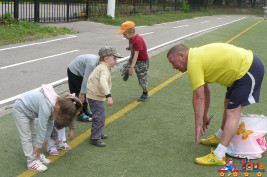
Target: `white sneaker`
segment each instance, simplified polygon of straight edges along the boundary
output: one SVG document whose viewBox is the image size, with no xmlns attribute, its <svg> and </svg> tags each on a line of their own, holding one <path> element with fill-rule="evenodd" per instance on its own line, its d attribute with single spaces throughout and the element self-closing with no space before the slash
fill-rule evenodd
<svg viewBox="0 0 267 177">
<path fill-rule="evenodd" d="M 44 154 L 40 154 L 40 161 L 44 164 L 49 164 L 52 162 L 50 160 L 46 158 Z"/>
<path fill-rule="evenodd" d="M 48 169 L 45 165 L 44 166 L 40 160 L 35 160 L 27 164 L 28 169 L 31 170 L 39 172 L 43 172 L 47 170 Z"/>
<path fill-rule="evenodd" d="M 58 144 L 56 148 L 58 149 L 65 150 L 70 150 L 71 149 L 69 145 L 67 143 L 61 142 L 60 141 L 59 146 Z"/>
<path fill-rule="evenodd" d="M 53 146 L 49 148 L 48 147 L 47 151 L 49 154 L 54 156 L 59 155 L 59 153 L 56 147 Z"/>
</svg>

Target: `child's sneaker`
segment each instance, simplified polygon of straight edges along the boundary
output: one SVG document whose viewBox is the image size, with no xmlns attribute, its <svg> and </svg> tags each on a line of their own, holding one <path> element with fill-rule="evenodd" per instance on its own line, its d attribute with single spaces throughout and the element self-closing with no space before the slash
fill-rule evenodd
<svg viewBox="0 0 267 177">
<path fill-rule="evenodd" d="M 88 110 L 87 109 L 84 113 L 90 118 L 92 117 L 92 112 L 91 112 Z"/>
<path fill-rule="evenodd" d="M 58 146 L 57 144 L 57 149 L 66 150 L 70 150 L 71 149 L 69 145 L 66 143 L 60 142 Z"/>
<path fill-rule="evenodd" d="M 147 101 L 150 97 L 150 95 L 148 94 L 146 95 L 142 94 L 141 97 L 138 98 L 137 101 L 142 102 Z"/>
<path fill-rule="evenodd" d="M 27 164 L 28 169 L 31 170 L 35 171 L 40 172 L 46 171 L 48 169 L 45 165 L 44 166 L 40 160 L 35 160 Z"/>
<path fill-rule="evenodd" d="M 40 154 L 40 160 L 43 164 L 47 164 L 46 165 L 51 163 L 51 161 L 50 160 L 46 158 L 44 154 Z"/>
<path fill-rule="evenodd" d="M 50 155 L 54 155 L 54 156 L 59 154 L 59 153 L 56 147 L 51 147 L 47 149 L 47 151 Z"/>
<path fill-rule="evenodd" d="M 121 75 L 123 75 L 123 80 L 126 81 L 129 79 L 129 73 L 125 73 Z"/>
<path fill-rule="evenodd" d="M 87 122 L 91 122 L 92 120 L 93 119 L 89 117 L 84 113 L 82 113 L 78 115 L 77 118 L 78 121 Z"/>
</svg>

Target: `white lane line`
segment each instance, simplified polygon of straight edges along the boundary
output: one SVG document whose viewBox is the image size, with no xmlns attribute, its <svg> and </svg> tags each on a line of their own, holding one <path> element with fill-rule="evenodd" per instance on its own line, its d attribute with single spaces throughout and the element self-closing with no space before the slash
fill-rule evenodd
<svg viewBox="0 0 267 177">
<path fill-rule="evenodd" d="M 177 28 L 188 27 L 190 25 L 181 25 L 183 26 L 178 26 L 172 28 Z"/>
<path fill-rule="evenodd" d="M 32 60 L 31 60 L 24 62 L 14 64 L 5 66 L 4 67 L 0 67 L 0 71 L 1 70 L 17 66 L 22 65 L 24 64 L 33 62 L 42 60 L 51 58 L 67 54 L 79 51 L 80 50 L 72 50 L 74 51 L 70 51 L 58 54 L 45 57 Z"/>
<path fill-rule="evenodd" d="M 170 44 L 194 35 L 217 28 L 233 23 L 240 21 L 246 18 L 247 17 L 242 17 L 242 18 L 226 23 L 216 26 L 212 27 L 192 33 L 176 39 L 170 41 L 159 45 L 152 48 L 148 49 L 148 53 L 149 52 Z M 2 104 L 6 104 L 6 103 L 14 101 L 22 95 L 24 93 L 17 95 L 7 99 L 3 100 L 0 101 L 0 105 Z M 66 78 L 59 80 L 49 84 L 56 86 L 67 81 L 67 78 Z M 130 58 L 127 56 L 117 61 L 117 63 L 120 63 Z M 37 87 L 36 89 L 38 89 Z M 34 88 L 33 90 L 35 90 Z"/>
<path fill-rule="evenodd" d="M 211 21 L 202 21 L 204 22 L 199 22 L 202 23 L 209 23 Z"/>
<path fill-rule="evenodd" d="M 143 33 L 139 35 L 141 36 L 143 36 L 155 33 L 153 32 L 149 32 L 147 33 Z"/>
<path fill-rule="evenodd" d="M 43 44 L 57 41 L 68 39 L 78 37 L 74 35 L 68 35 L 68 37 L 56 39 L 42 42 L 36 43 L 27 44 L 19 46 L 17 46 L 6 48 L 0 49 L 0 51 L 4 51 L 14 49 L 26 47 L 30 46 Z"/>
<path fill-rule="evenodd" d="M 219 20 L 224 19 L 222 18 L 216 18 Z"/>
<path fill-rule="evenodd" d="M 0 105 L 10 102 L 14 101 L 15 100 L 25 93 L 27 92 L 24 92 L 24 93 L 11 97 L 7 99 L 3 100 L 0 101 Z M 67 81 L 68 79 L 67 78 L 63 78 L 63 79 L 50 83 L 51 85 L 56 86 Z M 38 89 L 40 89 L 40 87 L 36 88 L 31 90 L 30 91 Z"/>
</svg>

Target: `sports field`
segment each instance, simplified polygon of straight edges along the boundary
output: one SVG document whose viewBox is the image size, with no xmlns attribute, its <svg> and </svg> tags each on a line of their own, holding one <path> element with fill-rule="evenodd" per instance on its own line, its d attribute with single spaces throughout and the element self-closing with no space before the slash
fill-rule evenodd
<svg viewBox="0 0 267 177">
<path fill-rule="evenodd" d="M 77 122 L 77 128 L 75 132 L 76 138 L 68 144 L 73 148 L 69 151 L 60 151 L 60 156 L 48 156 L 53 162 L 48 167 L 48 171 L 41 173 L 37 173 L 27 170 L 26 161 L 22 149 L 18 132 L 11 114 L 0 118 L 0 177 L 26 176 L 55 177 L 53 176 L 67 177 L 188 177 L 213 177 L 220 176 L 219 170 L 221 166 L 201 166 L 194 163 L 195 158 L 210 153 L 210 147 L 200 145 L 194 146 L 195 135 L 194 124 L 194 116 L 192 104 L 192 90 L 186 73 L 182 74 L 172 68 L 166 57 L 166 51 L 156 56 L 152 57 L 150 61 L 149 88 L 151 97 L 149 101 L 141 103 L 135 101 L 141 94 L 141 90 L 138 85 L 136 76 L 131 77 L 127 82 L 123 81 L 119 72 L 112 73 L 112 94 L 114 102 L 112 107 L 106 106 L 106 125 L 104 132 L 108 137 L 105 148 L 99 148 L 89 144 L 89 140 L 91 123 L 85 123 Z M 249 18 L 184 42 L 189 48 L 215 42 L 227 42 L 244 48 L 251 49 L 263 62 L 267 69 L 267 21 L 253 18 Z M 216 132 L 221 124 L 224 98 L 226 89 L 218 84 L 211 84 L 211 102 L 209 114 L 214 116 L 209 127 L 204 136 L 205 137 Z M 244 109 L 243 114 L 262 114 L 267 115 L 267 83 L 265 78 L 263 82 L 260 103 L 249 106 Z M 267 170 L 267 157 L 265 153 L 262 158 L 251 162 L 262 164 Z M 233 159 L 237 169 L 242 170 L 238 159 Z M 249 176 L 257 176 L 257 173 L 250 173 Z M 237 176 L 245 176 L 241 172 Z M 267 176 L 266 172 L 261 176 Z"/>
</svg>

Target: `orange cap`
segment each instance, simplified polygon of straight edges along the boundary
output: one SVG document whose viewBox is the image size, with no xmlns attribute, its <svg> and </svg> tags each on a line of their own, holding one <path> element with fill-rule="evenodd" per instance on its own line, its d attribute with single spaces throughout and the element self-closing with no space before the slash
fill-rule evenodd
<svg viewBox="0 0 267 177">
<path fill-rule="evenodd" d="M 123 33 L 127 30 L 135 27 L 135 23 L 131 21 L 127 21 L 121 24 L 121 28 L 118 33 L 118 34 L 122 34 Z"/>
</svg>

